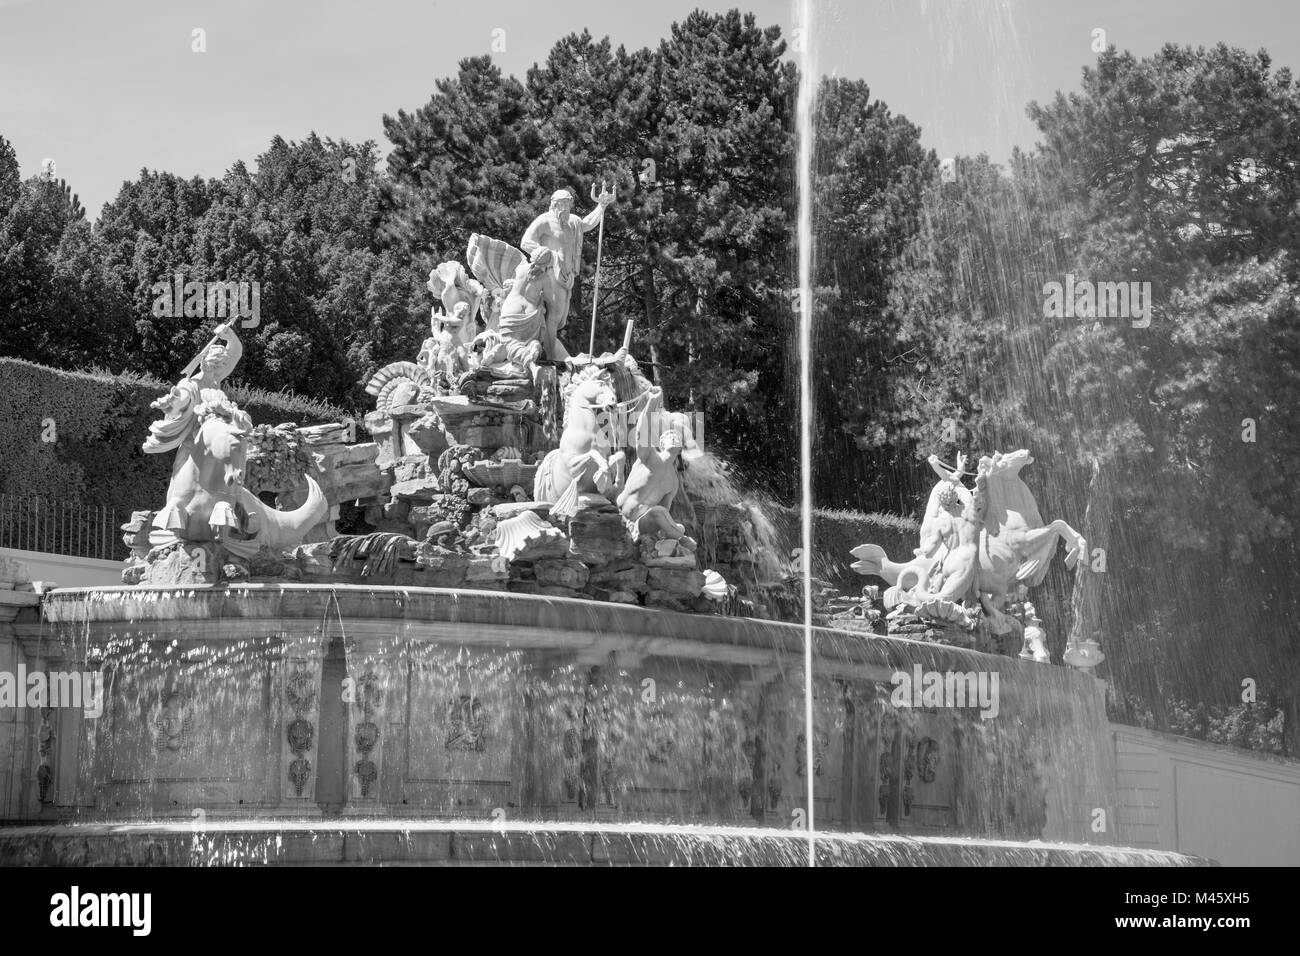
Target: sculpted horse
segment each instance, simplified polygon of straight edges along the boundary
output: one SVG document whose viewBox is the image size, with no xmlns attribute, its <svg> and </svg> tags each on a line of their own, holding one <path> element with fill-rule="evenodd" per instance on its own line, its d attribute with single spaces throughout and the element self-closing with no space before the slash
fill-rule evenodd
<svg viewBox="0 0 1300 956">
<path fill-rule="evenodd" d="M 1083 536 L 1060 518 L 1045 524 L 1032 494 L 1019 475 L 1019 470 L 1035 461 L 1026 449 L 1004 455 L 998 454 L 980 460 L 980 473 L 986 477 L 986 506 L 985 531 L 981 538 L 979 587 L 981 592 L 1006 593 L 1012 581 L 1032 586 L 1040 584 L 1047 574 L 1049 562 L 1056 551 L 1058 541 L 1064 541 L 1067 547 L 1066 566 L 1073 569 L 1081 553 L 1087 554 L 1087 545 Z"/>
<path fill-rule="evenodd" d="M 565 423 L 558 448 L 548 453 L 539 467 L 534 482 L 534 501 L 552 503 L 551 514 L 567 518 L 577 513 L 581 494 L 603 495 L 612 485 L 611 468 L 623 459 L 623 451 L 613 451 L 609 429 L 604 419 L 618 401 L 613 387 L 601 378 L 593 377 L 580 382 L 573 390 L 566 403 Z"/>
<path fill-rule="evenodd" d="M 1072 568 L 1087 545 L 1083 537 L 1063 520 L 1044 523 L 1031 492 L 1019 477 L 1019 470 L 1034 461 L 1026 450 L 980 459 L 974 494 L 961 484 L 965 460 L 959 457 L 957 469 L 949 472 L 933 455 L 929 462 L 941 478 L 932 491 L 921 531 L 921 543 L 910 562 L 892 562 L 878 545 L 861 545 L 850 552 L 858 561 L 851 566 L 860 574 L 880 576 L 894 586 L 886 597 L 887 607 L 906 602 L 918 606 L 932 599 L 957 603 L 977 598 L 997 628 L 1005 625 L 1000 609 L 1015 584 L 1037 585 L 1042 582 L 1059 541 L 1067 542 L 1066 566 Z"/>
<path fill-rule="evenodd" d="M 154 519 L 155 530 L 150 533 L 150 545 L 157 546 L 180 542 L 200 542 L 218 540 L 231 552 L 248 557 L 263 547 L 275 550 L 299 544 L 310 528 L 328 517 L 328 504 L 318 484 L 308 475 L 309 491 L 307 501 L 294 511 L 284 512 L 268 507 L 242 485 L 242 473 L 246 460 L 245 429 L 237 422 L 216 414 L 208 414 L 177 450 L 167 494 L 167 505 Z M 240 508 L 248 518 L 241 521 Z"/>
</svg>

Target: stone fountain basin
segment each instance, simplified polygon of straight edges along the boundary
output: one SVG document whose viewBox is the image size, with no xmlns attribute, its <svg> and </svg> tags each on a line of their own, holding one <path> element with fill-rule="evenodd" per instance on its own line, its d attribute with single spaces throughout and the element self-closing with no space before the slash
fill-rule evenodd
<svg viewBox="0 0 1300 956">
<path fill-rule="evenodd" d="M 581 826 L 660 824 L 756 827 L 787 831 L 806 816 L 803 720 L 803 627 L 771 621 L 676 613 L 601 602 L 499 592 L 347 585 L 239 584 L 213 588 L 134 587 L 55 590 L 46 597 L 40 634 L 24 643 L 48 667 L 104 669 L 107 692 L 102 717 L 63 710 L 50 763 L 54 781 L 34 818 L 98 823 L 189 818 L 193 812 L 246 827 L 267 817 L 421 819 L 444 835 L 466 832 L 462 822 L 506 819 L 543 827 Z M 1114 806 L 1113 753 L 1100 682 L 1077 671 L 932 644 L 814 627 L 814 798 L 817 830 L 1104 844 L 1114 835 L 1092 833 L 1093 808 Z M 983 721 L 975 708 L 899 708 L 889 701 L 895 672 L 928 671 L 997 674 L 998 716 Z"/>
</svg>

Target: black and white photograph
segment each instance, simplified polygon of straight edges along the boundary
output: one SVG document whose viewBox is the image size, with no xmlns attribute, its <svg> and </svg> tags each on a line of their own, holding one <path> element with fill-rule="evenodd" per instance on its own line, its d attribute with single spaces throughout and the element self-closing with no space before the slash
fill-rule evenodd
<svg viewBox="0 0 1300 956">
<path fill-rule="evenodd" d="M 1249 873 L 1300 864 L 1300 86 L 1300 9 L 1290 0 L 494 0 L 0 0 L 0 881 L 36 894 L 6 920 L 34 931 L 103 930 L 80 939 L 183 938 L 188 893 L 247 895 L 213 923 L 213 942 L 298 913 L 288 898 L 337 894 L 343 924 L 421 904 L 385 897 L 393 870 L 430 902 L 454 867 L 463 892 L 535 894 L 564 892 L 540 871 L 618 870 L 631 900 L 700 897 L 700 919 L 735 918 L 680 871 L 766 869 L 794 894 L 804 869 L 870 869 L 875 876 L 819 876 L 844 902 L 932 920 L 943 900 L 999 899 L 1016 926 L 1139 937 L 1170 928 L 1232 945 L 1270 920 Z"/>
</svg>

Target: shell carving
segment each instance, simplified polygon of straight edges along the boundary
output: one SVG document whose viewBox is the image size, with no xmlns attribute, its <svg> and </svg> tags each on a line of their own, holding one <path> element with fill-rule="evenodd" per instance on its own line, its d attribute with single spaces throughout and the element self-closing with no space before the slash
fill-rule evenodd
<svg viewBox="0 0 1300 956">
<path fill-rule="evenodd" d="M 562 536 L 562 532 L 543 520 L 534 511 L 525 511 L 513 517 L 499 522 L 496 528 L 496 542 L 499 554 L 508 562 L 523 549 L 526 543 L 533 538 Z"/>
<path fill-rule="evenodd" d="M 517 458 L 508 460 L 480 460 L 462 467 L 463 473 L 470 482 L 481 487 L 500 487 L 509 488 L 515 485 L 521 485 L 531 487 L 534 483 L 538 466 L 522 464 Z"/>
<path fill-rule="evenodd" d="M 393 407 L 414 402 L 421 388 L 433 384 L 427 369 L 413 362 L 403 361 L 389 364 L 378 370 L 367 383 L 365 390 L 368 394 L 376 396 L 376 410 L 387 412 Z"/>
</svg>

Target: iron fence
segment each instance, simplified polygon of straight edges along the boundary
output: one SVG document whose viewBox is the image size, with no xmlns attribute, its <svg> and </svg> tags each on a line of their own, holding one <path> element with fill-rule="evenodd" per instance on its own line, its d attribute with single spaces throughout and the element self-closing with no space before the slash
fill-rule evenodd
<svg viewBox="0 0 1300 956">
<path fill-rule="evenodd" d="M 53 499 L 40 496 L 23 496 L 0 493 L 0 547 L 105 560 L 123 560 L 130 553 L 122 538 L 121 526 L 129 515 L 123 515 L 115 508 L 75 501 Z"/>
</svg>

